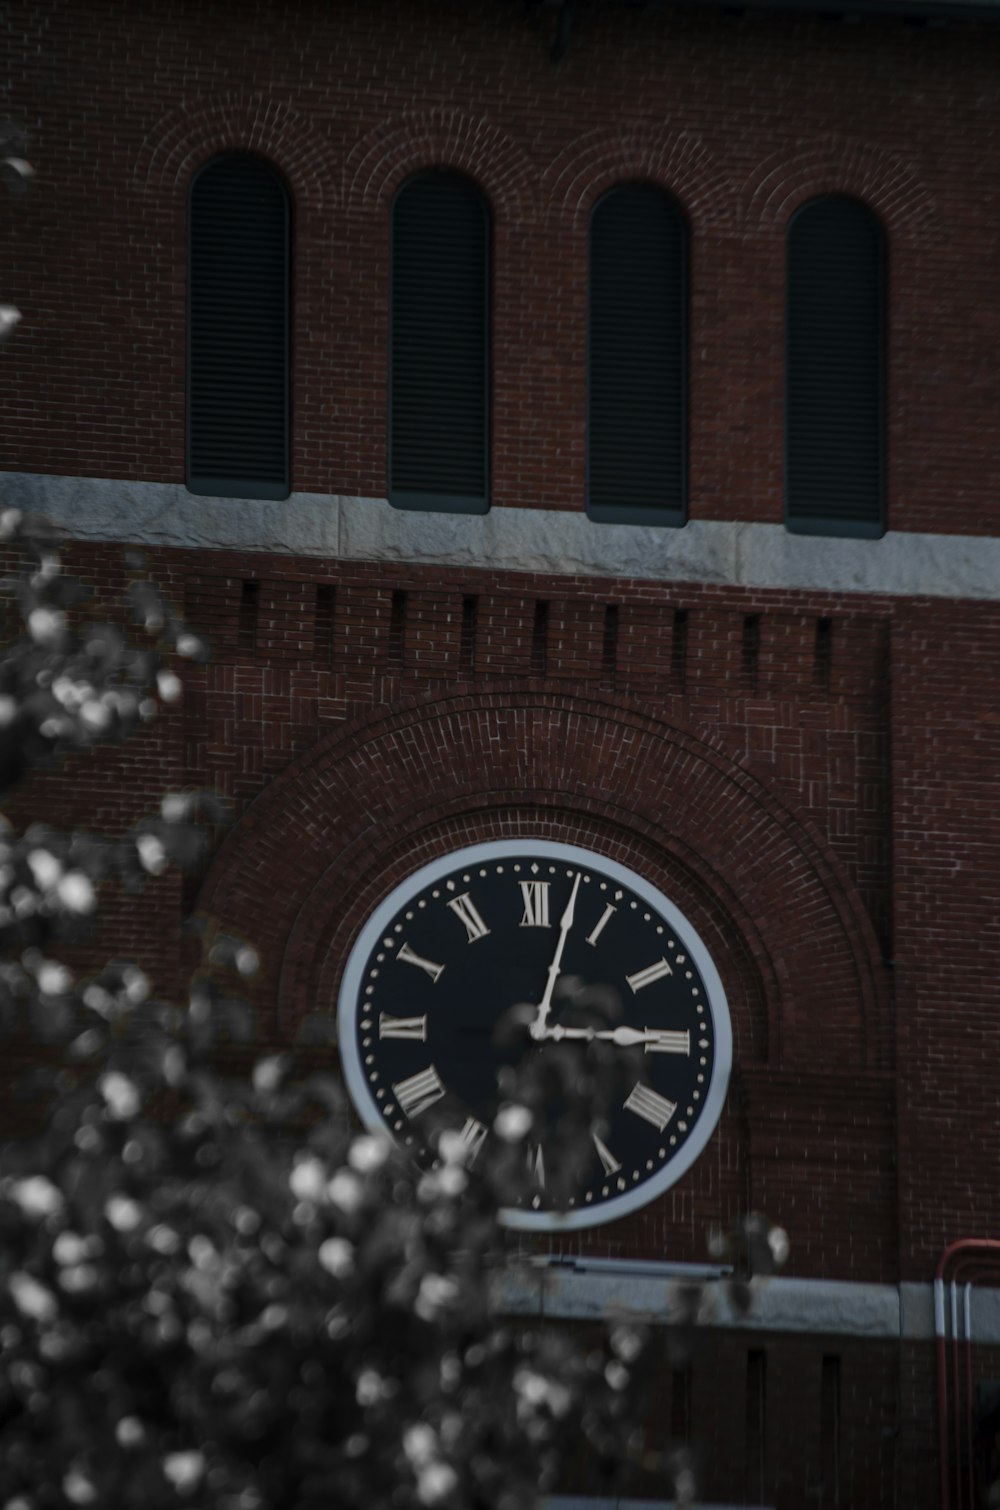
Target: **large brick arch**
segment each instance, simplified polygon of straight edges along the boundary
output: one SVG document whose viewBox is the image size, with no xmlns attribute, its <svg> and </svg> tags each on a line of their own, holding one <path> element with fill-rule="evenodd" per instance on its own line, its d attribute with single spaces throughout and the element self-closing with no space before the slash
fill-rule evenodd
<svg viewBox="0 0 1000 1510">
<path fill-rule="evenodd" d="M 480 839 L 532 835 L 576 841 L 636 867 L 660 884 L 695 924 L 719 962 L 733 1012 L 737 1062 L 824 1068 L 876 1067 L 880 1029 L 876 947 L 862 907 L 835 857 L 817 833 L 788 810 L 753 773 L 707 739 L 609 699 L 526 690 L 523 685 L 396 706 L 333 733 L 283 774 L 254 803 L 224 844 L 203 891 L 202 907 L 255 941 L 266 963 L 259 1003 L 279 1013 L 274 1029 L 286 1034 L 307 1010 L 334 1008 L 339 975 L 350 944 L 368 913 L 390 886 L 436 854 Z"/>
</svg>

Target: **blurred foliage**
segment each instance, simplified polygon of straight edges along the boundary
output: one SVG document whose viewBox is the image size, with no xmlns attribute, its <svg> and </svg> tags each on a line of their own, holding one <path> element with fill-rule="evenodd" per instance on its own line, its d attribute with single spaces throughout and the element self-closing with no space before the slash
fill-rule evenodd
<svg viewBox="0 0 1000 1510">
<path fill-rule="evenodd" d="M 104 884 L 137 887 L 170 864 L 195 865 L 221 809 L 207 794 L 167 793 L 158 812 L 121 838 L 61 832 L 42 822 L 0 832 L 0 1029 L 44 1044 L 27 1089 L 51 1109 L 42 1134 L 4 1146 L 0 1193 L 0 1502 L 9 1510 L 62 1506 L 376 1507 L 525 1507 L 556 1481 L 561 1461 L 586 1439 L 609 1483 L 637 1450 L 629 1394 L 644 1339 L 634 1327 L 613 1328 L 602 1347 L 579 1352 L 569 1334 L 494 1317 L 489 1290 L 506 1245 L 496 1211 L 530 1178 L 523 1150 L 534 1119 L 529 1103 L 509 1102 L 474 1173 L 460 1138 L 442 1130 L 433 1167 L 417 1168 L 387 1141 L 355 1132 L 339 1079 L 327 1071 L 298 1075 L 294 1051 L 259 1059 L 244 1079 L 225 1073 L 225 1042 L 253 1040 L 253 1023 L 237 987 L 258 965 L 251 947 L 202 923 L 204 962 L 183 1005 L 158 1000 L 137 965 L 117 962 L 81 981 L 57 957 L 91 922 Z M 140 573 L 126 595 L 138 643 L 117 624 L 86 621 L 84 585 L 63 573 L 51 532 L 12 509 L 0 517 L 0 535 L 26 562 L 4 581 L 9 640 L 0 652 L 0 790 L 36 767 L 140 729 L 182 690 L 172 663 L 207 653 Z M 329 1019 L 307 1023 L 298 1060 L 333 1064 Z"/>
<path fill-rule="evenodd" d="M 158 1000 L 139 966 L 118 961 L 79 981 L 57 955 L 92 923 L 102 885 L 140 886 L 172 864 L 197 865 L 223 810 L 210 794 L 166 793 L 157 812 L 121 838 L 60 832 L 41 822 L 0 831 L 0 1031 L 40 1045 L 26 1090 L 49 1109 L 44 1132 L 3 1146 L 0 1168 L 0 1505 L 6 1510 L 189 1508 L 200 1510 L 529 1510 L 587 1445 L 595 1493 L 626 1494 L 636 1465 L 687 1504 L 695 1493 L 688 1458 L 642 1436 L 643 1386 L 651 1352 L 644 1326 L 625 1319 L 608 1327 L 599 1345 L 582 1346 L 574 1332 L 501 1316 L 493 1304 L 493 1285 L 507 1265 L 510 1239 L 497 1214 L 529 1187 L 528 1137 L 554 1104 L 562 1108 L 557 1135 L 567 1149 L 587 1146 L 594 1112 L 613 1091 L 618 1057 L 596 1044 L 560 1045 L 508 1080 L 490 1137 L 476 1155 L 446 1126 L 434 1134 L 435 1157 L 419 1167 L 387 1139 L 358 1133 L 334 1064 L 332 1019 L 310 1017 L 296 1046 L 258 1059 L 243 1077 L 227 1068 L 226 1044 L 255 1042 L 254 1024 L 239 987 L 258 967 L 251 946 L 200 921 L 204 962 L 182 1004 Z M 176 618 L 140 568 L 126 596 L 138 644 L 118 625 L 85 621 L 83 584 L 64 574 L 50 532 L 11 509 L 0 517 L 0 535 L 27 563 L 5 580 L 9 640 L 0 651 L 0 790 L 31 770 L 104 741 L 125 739 L 180 695 L 179 658 L 204 659 L 207 647 Z M 780 1262 L 780 1240 L 757 1219 L 714 1244 L 743 1280 Z M 697 1287 L 681 1325 L 697 1317 Z"/>
</svg>

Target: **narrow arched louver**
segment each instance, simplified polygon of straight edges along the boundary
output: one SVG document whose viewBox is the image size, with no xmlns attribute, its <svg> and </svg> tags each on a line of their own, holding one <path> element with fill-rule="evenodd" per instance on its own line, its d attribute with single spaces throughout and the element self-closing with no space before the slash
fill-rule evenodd
<svg viewBox="0 0 1000 1510">
<path fill-rule="evenodd" d="M 682 526 L 686 521 L 686 293 L 687 227 L 678 206 L 654 186 L 636 184 L 617 187 L 602 197 L 593 210 L 590 225 L 587 464 L 587 513 L 595 521 Z"/>
<path fill-rule="evenodd" d="M 392 211 L 392 309 L 391 314 L 389 499 L 396 507 L 455 512 L 486 513 L 489 503 L 489 214 L 484 198 L 474 185 L 456 174 L 434 171 L 410 180 L 397 194 Z"/>
<path fill-rule="evenodd" d="M 875 538 L 884 534 L 884 408 L 885 252 L 882 228 L 867 206 L 845 196 L 832 196 L 812 201 L 795 214 L 789 227 L 787 245 L 786 410 L 786 524 L 794 532 Z"/>
<path fill-rule="evenodd" d="M 201 494 L 283 499 L 289 493 L 289 399 L 288 395 L 289 317 L 289 200 L 279 175 L 258 158 L 240 154 L 215 159 L 198 173 L 191 187 L 189 213 L 187 472 L 189 490 Z"/>
</svg>

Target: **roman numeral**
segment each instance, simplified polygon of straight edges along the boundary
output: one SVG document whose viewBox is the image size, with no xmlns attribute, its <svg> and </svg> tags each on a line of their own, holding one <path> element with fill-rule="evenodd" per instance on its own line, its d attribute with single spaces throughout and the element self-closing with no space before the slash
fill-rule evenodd
<svg viewBox="0 0 1000 1510">
<path fill-rule="evenodd" d="M 435 1067 L 432 1065 L 410 1077 L 392 1085 L 393 1092 L 403 1112 L 411 1118 L 418 1116 L 446 1094 L 446 1090 L 439 1077 Z"/>
<path fill-rule="evenodd" d="M 605 1174 L 610 1175 L 617 1173 L 622 1166 L 597 1134 L 592 1132 L 592 1139 Z"/>
<path fill-rule="evenodd" d="M 672 969 L 666 960 L 662 959 L 640 971 L 625 978 L 634 994 L 645 987 L 666 976 L 672 975 Z"/>
<path fill-rule="evenodd" d="M 645 1120 L 662 1132 L 673 1116 L 676 1110 L 676 1103 L 670 1101 L 642 1083 L 637 1083 L 624 1103 L 624 1107 Z"/>
<path fill-rule="evenodd" d="M 397 1017 L 384 1013 L 380 1013 L 378 1030 L 380 1039 L 389 1038 L 426 1041 L 427 1016 L 413 1017 Z"/>
<path fill-rule="evenodd" d="M 524 911 L 519 927 L 549 927 L 549 882 L 521 881 L 520 885 L 523 899 Z"/>
<path fill-rule="evenodd" d="M 526 1159 L 528 1168 L 535 1181 L 541 1188 L 545 1189 L 545 1174 L 543 1149 L 541 1144 L 533 1146 L 529 1144 L 526 1154 Z"/>
<path fill-rule="evenodd" d="M 603 914 L 585 941 L 592 946 L 596 944 L 598 938 L 610 919 L 617 909 L 610 904 L 606 904 Z"/>
<path fill-rule="evenodd" d="M 466 929 L 468 941 L 472 942 L 488 934 L 489 930 L 471 899 L 469 893 L 465 893 L 447 902 L 447 906 L 460 918 Z"/>
<path fill-rule="evenodd" d="M 690 1055 L 690 1030 L 657 1030 L 646 1028 L 646 1035 L 645 1052 L 651 1052 Z"/>
<path fill-rule="evenodd" d="M 460 1132 L 461 1139 L 468 1151 L 468 1164 L 473 1163 L 480 1149 L 488 1134 L 488 1128 L 475 1118 L 471 1116 L 466 1119 Z"/>
<path fill-rule="evenodd" d="M 446 966 L 426 959 L 415 953 L 405 941 L 398 952 L 396 958 L 405 962 L 416 966 L 425 971 L 435 983 Z"/>
</svg>

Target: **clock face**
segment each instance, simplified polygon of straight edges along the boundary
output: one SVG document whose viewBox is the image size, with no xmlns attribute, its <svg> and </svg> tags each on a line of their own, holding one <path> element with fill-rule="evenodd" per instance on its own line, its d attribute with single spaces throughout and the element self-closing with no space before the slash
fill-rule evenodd
<svg viewBox="0 0 1000 1510">
<path fill-rule="evenodd" d="M 499 1106 L 497 1073 L 528 1055 L 545 1055 L 560 1043 L 600 1041 L 605 1055 L 621 1056 L 621 1085 L 574 1162 L 580 1170 L 574 1193 L 555 1202 L 547 1187 L 545 1131 L 528 1150 L 535 1178 L 521 1205 L 503 1213 L 508 1226 L 538 1229 L 581 1228 L 617 1218 L 641 1206 L 677 1181 L 704 1149 L 722 1110 L 731 1065 L 732 1041 L 728 1008 L 719 975 L 700 937 L 671 901 L 645 878 L 588 850 L 552 841 L 524 839 L 488 842 L 460 849 L 423 867 L 393 889 L 363 927 L 346 964 L 340 995 L 338 1028 L 344 1076 L 363 1122 L 418 1150 L 436 1119 L 444 1116 L 467 1141 L 473 1157 Z M 501 1028 L 517 1008 L 525 1027 L 514 1040 Z M 604 1004 L 600 1013 L 578 1011 L 589 990 Z"/>
</svg>

